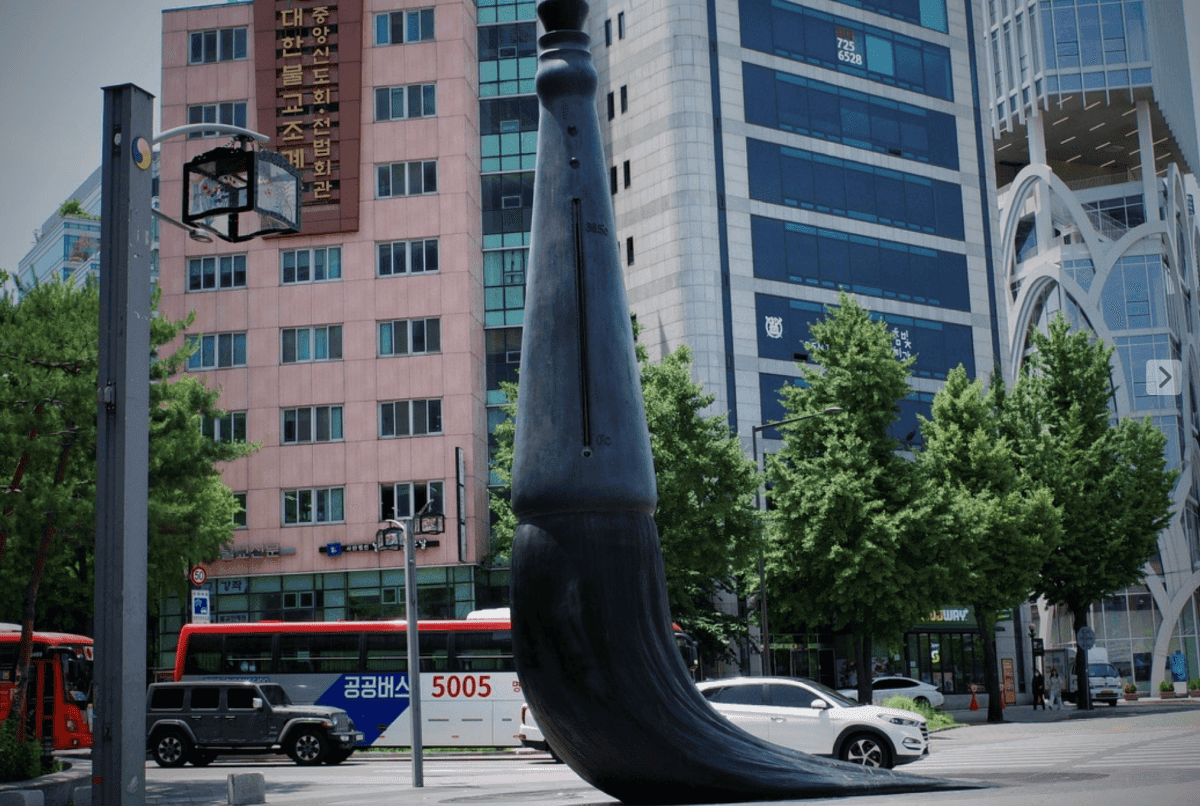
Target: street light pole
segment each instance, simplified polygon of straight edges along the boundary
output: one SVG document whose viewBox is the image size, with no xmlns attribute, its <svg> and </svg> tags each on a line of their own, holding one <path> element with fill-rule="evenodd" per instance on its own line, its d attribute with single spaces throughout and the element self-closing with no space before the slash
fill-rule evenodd
<svg viewBox="0 0 1200 806">
<path fill-rule="evenodd" d="M 766 582 L 764 542 L 760 523 L 759 560 L 760 588 L 761 646 L 762 672 L 765 677 L 773 672 L 770 655 Z M 760 432 L 780 426 L 801 421 L 815 417 L 840 413 L 843 409 L 836 406 L 831 406 L 820 411 L 778 421 L 766 423 L 752 427 L 752 450 L 757 473 L 762 473 L 765 469 L 760 464 L 757 436 Z M 756 490 L 755 503 L 756 509 L 762 510 L 761 485 L 757 485 Z"/>
</svg>

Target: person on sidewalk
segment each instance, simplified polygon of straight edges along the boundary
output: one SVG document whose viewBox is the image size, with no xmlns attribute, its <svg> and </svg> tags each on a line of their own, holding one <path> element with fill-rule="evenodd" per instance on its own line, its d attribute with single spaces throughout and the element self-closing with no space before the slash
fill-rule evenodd
<svg viewBox="0 0 1200 806">
<path fill-rule="evenodd" d="M 1061 694 L 1063 682 L 1059 674 L 1056 666 L 1051 669 L 1049 682 L 1050 708 L 1054 710 L 1060 710 L 1064 707 Z"/>
<path fill-rule="evenodd" d="M 1045 682 L 1044 677 L 1041 671 L 1035 669 L 1032 684 L 1032 691 L 1034 699 L 1033 708 L 1036 711 L 1039 705 L 1045 710 L 1046 709 L 1045 696 Z"/>
</svg>

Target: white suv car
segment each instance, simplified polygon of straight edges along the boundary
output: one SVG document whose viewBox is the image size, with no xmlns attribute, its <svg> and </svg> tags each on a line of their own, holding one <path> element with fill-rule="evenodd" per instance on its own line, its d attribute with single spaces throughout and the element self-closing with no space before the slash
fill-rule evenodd
<svg viewBox="0 0 1200 806">
<path fill-rule="evenodd" d="M 814 755 L 828 756 L 863 765 L 887 768 L 917 761 L 929 752 L 927 723 L 924 718 L 913 712 L 872 705 L 862 705 L 813 680 L 801 678 L 760 677 L 711 680 L 698 684 L 698 689 L 716 710 L 742 729 L 769 742 Z"/>
</svg>

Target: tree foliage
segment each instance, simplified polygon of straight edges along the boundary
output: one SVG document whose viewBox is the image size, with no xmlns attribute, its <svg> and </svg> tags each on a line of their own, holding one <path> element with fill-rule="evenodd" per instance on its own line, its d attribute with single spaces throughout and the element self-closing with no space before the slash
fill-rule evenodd
<svg viewBox="0 0 1200 806">
<path fill-rule="evenodd" d="M 989 721 L 1002 721 L 1001 694 L 995 659 L 995 625 L 999 614 L 1020 605 L 1037 586 L 1039 573 L 1060 537 L 1059 516 L 1048 490 L 1021 471 L 1009 439 L 1002 432 L 1001 422 L 1004 388 L 996 378 L 985 396 L 980 380 L 970 381 L 962 365 L 950 372 L 947 382 L 933 400 L 931 421 L 920 417 L 925 447 L 917 456 L 917 468 L 923 477 L 930 500 L 928 527 L 941 529 L 948 538 L 941 545 L 953 548 L 943 560 L 956 589 L 951 600 L 972 604 L 985 653 L 985 680 L 989 696 Z"/>
<path fill-rule="evenodd" d="M 78 288 L 54 282 L 34 286 L 19 303 L 0 299 L 0 456 L 6 464 L 0 471 L 5 483 L 0 533 L 0 621 L 18 621 L 41 531 L 49 521 L 56 530 L 38 594 L 38 628 L 82 632 L 90 631 L 94 596 L 99 290 L 94 282 Z M 198 377 L 178 374 L 189 353 L 185 347 L 166 357 L 154 357 L 151 366 L 147 600 L 153 609 L 167 594 L 186 592 L 188 566 L 215 557 L 231 537 L 237 504 L 214 464 L 234 459 L 255 449 L 246 443 L 217 442 L 201 434 L 201 419 L 223 415 L 217 407 L 219 391 L 206 389 Z M 151 346 L 154 352 L 174 339 L 187 324 L 155 316 L 151 323 Z M 16 491 L 9 488 L 19 466 L 21 471 Z"/>
<path fill-rule="evenodd" d="M 948 553 L 935 545 L 944 533 L 924 528 L 923 490 L 913 464 L 899 454 L 900 444 L 887 433 L 899 413 L 899 401 L 910 393 L 908 381 L 912 359 L 897 360 L 885 322 L 876 322 L 845 292 L 834 310 L 811 327 L 815 344 L 808 345 L 818 369 L 800 367 L 805 386 L 787 386 L 781 391 L 787 420 L 839 406 L 843 412 L 780 426 L 784 446 L 768 463 L 769 496 L 774 505 L 767 565 L 773 608 L 787 622 L 848 632 L 855 636 L 860 669 L 865 667 L 864 642 L 873 638 L 893 642 L 941 601 L 946 569 L 936 562 Z M 869 696 L 869 675 L 858 674 L 860 697 Z"/>
<path fill-rule="evenodd" d="M 1076 631 L 1087 623 L 1087 606 L 1141 580 L 1146 563 L 1156 553 L 1158 533 L 1171 522 L 1171 494 L 1179 472 L 1166 468 L 1166 436 L 1149 419 L 1113 421 L 1110 359 L 1113 351 L 1086 331 L 1071 332 L 1070 325 L 1060 312 L 1045 332 L 1031 332 L 1034 348 L 1005 403 L 1005 427 L 1017 451 L 1022 468 L 1036 482 L 1049 490 L 1061 514 L 1062 538 L 1043 564 L 1034 589 L 1051 603 L 1065 605 L 1072 614 Z"/>
<path fill-rule="evenodd" d="M 736 579 L 750 566 L 757 542 L 759 519 L 754 503 L 758 474 L 723 415 L 705 416 L 701 413 L 716 400 L 691 379 L 692 356 L 688 347 L 682 345 L 658 364 L 649 364 L 645 348 L 638 344 L 637 350 L 658 493 L 658 506 L 655 516 L 664 559 L 669 604 L 674 619 L 698 641 L 703 658 L 725 653 L 732 639 L 745 629 L 738 619 L 714 607 L 713 597 L 736 586 Z M 515 384 L 506 386 L 508 418 L 492 431 L 496 444 L 492 470 L 505 486 L 492 492 L 493 530 L 493 563 L 506 563 L 516 525 L 507 496 L 511 473 L 517 389 Z"/>
</svg>

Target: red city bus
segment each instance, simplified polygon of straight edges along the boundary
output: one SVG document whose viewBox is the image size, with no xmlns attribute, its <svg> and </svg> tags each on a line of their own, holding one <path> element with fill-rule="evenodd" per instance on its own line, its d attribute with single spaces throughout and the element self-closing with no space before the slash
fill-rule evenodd
<svg viewBox="0 0 1200 806">
<path fill-rule="evenodd" d="M 91 747 L 93 742 L 90 721 L 90 713 L 93 672 L 93 640 L 89 637 L 63 633 L 33 631 L 29 682 L 26 690 L 27 734 L 40 740 L 52 737 L 53 749 L 60 750 Z M 0 622 L 0 722 L 7 719 L 12 708 L 21 634 L 21 625 Z"/>
<path fill-rule="evenodd" d="M 345 709 L 364 736 L 363 747 L 394 747 L 411 745 L 406 627 L 405 621 L 276 622 L 191 624 L 182 627 L 176 653 L 174 680 L 248 680 L 281 684 L 294 702 L 336 706 Z M 523 700 L 513 658 L 510 619 L 504 610 L 476 612 L 464 620 L 430 620 L 418 622 L 418 636 L 423 744 L 427 746 L 516 746 Z"/>
</svg>

